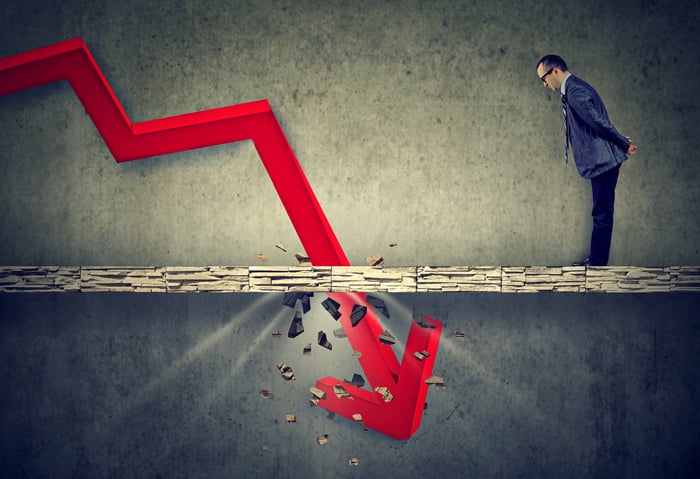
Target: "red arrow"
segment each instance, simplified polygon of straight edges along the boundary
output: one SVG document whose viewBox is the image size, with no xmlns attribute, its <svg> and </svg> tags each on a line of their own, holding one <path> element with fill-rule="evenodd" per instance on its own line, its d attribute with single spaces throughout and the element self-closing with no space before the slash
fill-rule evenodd
<svg viewBox="0 0 700 479">
<path fill-rule="evenodd" d="M 371 392 L 335 378 L 327 377 L 317 381 L 316 387 L 325 393 L 325 398 L 318 405 L 354 421 L 359 413 L 365 426 L 399 440 L 409 439 L 419 427 L 428 390 L 425 380 L 431 375 L 438 348 L 442 324 L 424 316 L 422 321 L 433 327 L 424 327 L 414 320 L 411 324 L 401 364 L 399 365 L 391 345 L 382 343 L 378 336 L 384 331 L 363 293 L 328 293 L 328 297 L 340 304 L 339 311 L 343 313 L 339 320 L 353 349 L 361 353 L 359 362 L 372 388 Z M 354 305 L 367 306 L 367 314 L 353 327 L 350 317 Z M 334 390 L 336 385 L 341 385 L 353 398 L 338 397 Z M 376 388 L 386 388 L 393 398 L 387 402 Z M 428 352 L 421 361 L 414 353 Z"/>
<path fill-rule="evenodd" d="M 130 121 L 81 37 L 0 59 L 0 96 L 56 81 L 68 80 L 117 162 L 128 161 L 243 140 L 252 140 L 309 258 L 314 265 L 350 265 L 309 184 L 280 125 L 266 100 L 230 106 L 137 123 Z M 340 322 L 353 348 L 361 353 L 360 364 L 372 387 L 385 387 L 394 398 L 387 403 L 379 393 L 367 391 L 329 377 L 319 380 L 316 386 L 326 393 L 326 399 L 319 402 L 320 406 L 351 419 L 359 413 L 366 426 L 397 439 L 408 439 L 418 428 L 428 387 L 424 380 L 431 374 L 438 346 L 442 324 L 428 318 L 423 319 L 435 329 L 421 327 L 416 321 L 411 325 L 404 355 L 400 366 L 390 346 L 381 343 L 378 338 L 382 328 L 371 307 L 366 303 L 364 294 L 328 293 L 329 297 L 340 304 Z M 367 306 L 367 315 L 353 328 L 350 315 L 355 304 Z M 335 397 L 334 386 L 341 384 L 353 399 Z M 415 357 L 413 352 L 427 352 L 422 361 Z"/>
</svg>

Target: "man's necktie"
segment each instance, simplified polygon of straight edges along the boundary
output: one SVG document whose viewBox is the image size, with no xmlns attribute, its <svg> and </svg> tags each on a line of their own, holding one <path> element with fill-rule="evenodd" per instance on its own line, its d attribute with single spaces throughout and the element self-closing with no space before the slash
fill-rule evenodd
<svg viewBox="0 0 700 479">
<path fill-rule="evenodd" d="M 565 126 L 565 155 L 567 165 L 568 163 L 568 155 L 570 140 L 570 136 L 568 119 L 567 114 L 567 102 L 566 95 L 562 94 L 561 97 L 563 115 Z"/>
</svg>

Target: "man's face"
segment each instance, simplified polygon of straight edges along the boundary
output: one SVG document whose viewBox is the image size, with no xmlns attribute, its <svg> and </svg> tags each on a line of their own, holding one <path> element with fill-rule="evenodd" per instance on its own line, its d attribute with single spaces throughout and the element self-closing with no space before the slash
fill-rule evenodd
<svg viewBox="0 0 700 479">
<path fill-rule="evenodd" d="M 561 82 L 559 78 L 561 71 L 557 68 L 548 68 L 543 64 L 537 65 L 537 72 L 538 76 L 543 83 L 543 86 L 549 88 L 554 91 L 560 90 L 561 86 Z"/>
</svg>

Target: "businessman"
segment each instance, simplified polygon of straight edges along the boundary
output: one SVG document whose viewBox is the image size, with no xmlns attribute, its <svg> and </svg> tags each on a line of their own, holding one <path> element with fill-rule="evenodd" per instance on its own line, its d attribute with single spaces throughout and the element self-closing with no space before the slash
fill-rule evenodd
<svg viewBox="0 0 700 479">
<path fill-rule="evenodd" d="M 564 115 L 566 140 L 565 153 L 568 163 L 569 146 L 572 150 L 578 173 L 585 179 L 590 180 L 593 200 L 592 216 L 593 222 L 589 254 L 585 259 L 573 263 L 574 266 L 606 266 L 608 262 L 612 236 L 615 190 L 621 164 L 637 150 L 631 139 L 620 134 L 610 121 L 603 101 L 593 87 L 570 73 L 564 60 L 556 55 L 546 55 L 539 60 L 536 66 L 537 74 L 544 86 L 560 93 Z"/>
</svg>

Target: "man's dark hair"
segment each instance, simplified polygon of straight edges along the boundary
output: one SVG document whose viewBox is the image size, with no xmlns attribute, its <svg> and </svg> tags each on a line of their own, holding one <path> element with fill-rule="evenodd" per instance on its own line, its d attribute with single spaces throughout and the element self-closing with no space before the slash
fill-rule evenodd
<svg viewBox="0 0 700 479">
<path fill-rule="evenodd" d="M 539 60 L 536 66 L 536 69 L 542 63 L 547 69 L 552 68 L 557 68 L 562 71 L 568 71 L 567 65 L 564 59 L 557 55 L 550 54 L 546 55 Z"/>
</svg>

